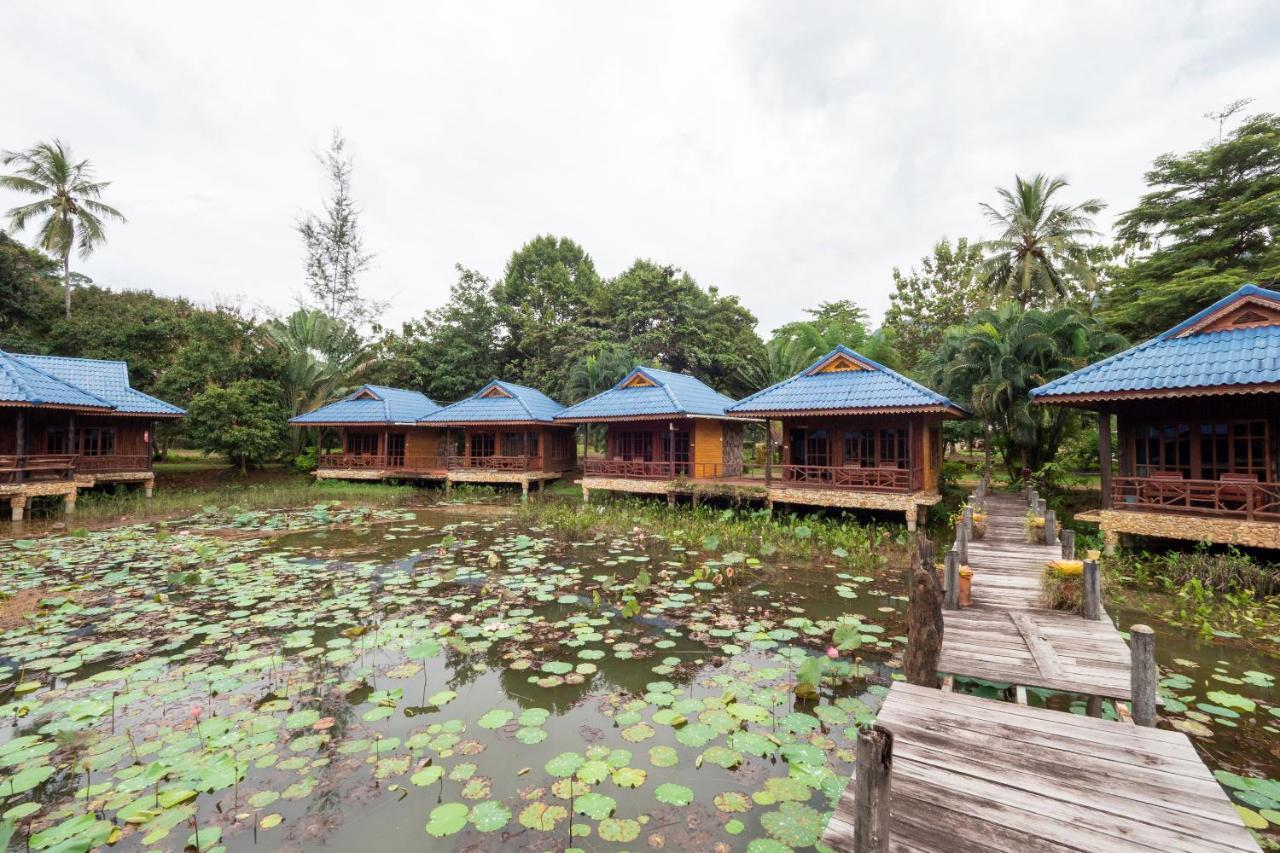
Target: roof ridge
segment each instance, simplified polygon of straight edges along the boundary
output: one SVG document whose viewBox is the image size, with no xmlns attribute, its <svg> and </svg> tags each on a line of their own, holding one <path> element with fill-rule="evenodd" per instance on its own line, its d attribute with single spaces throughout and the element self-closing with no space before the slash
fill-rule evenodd
<svg viewBox="0 0 1280 853">
<path fill-rule="evenodd" d="M 26 368 L 42 376 L 50 381 L 71 389 L 99 403 L 104 407 L 113 410 L 118 410 L 117 406 L 79 385 L 51 374 L 35 365 L 25 362 L 24 357 L 45 358 L 64 358 L 78 361 L 91 362 L 108 361 L 73 357 L 29 355 L 4 353 L 11 359 L 15 360 Z M 30 394 L 34 393 L 28 384 L 15 374 L 11 374 L 15 382 L 26 393 Z M 117 361 L 118 364 L 125 364 L 127 372 L 127 363 Z M 42 399 L 36 403 L 44 403 Z"/>
<path fill-rule="evenodd" d="M 662 380 L 657 383 L 663 390 L 671 401 L 674 408 L 677 412 L 685 412 L 685 407 L 671 387 L 669 381 Z M 660 372 L 669 374 L 674 372 L 657 369 Z M 659 377 L 649 377 L 657 379 Z"/>
<path fill-rule="evenodd" d="M 0 349 L 0 365 L 18 388 L 30 397 L 33 393 L 28 385 L 18 374 L 11 362 L 16 359 L 14 356 Z"/>
<path fill-rule="evenodd" d="M 494 380 L 505 389 L 513 389 L 512 396 L 519 404 L 531 420 L 540 420 L 532 411 L 525 399 L 522 392 L 527 390 L 531 391 L 536 389 L 527 386 L 523 386 L 513 383 L 507 383 L 501 380 Z"/>
</svg>

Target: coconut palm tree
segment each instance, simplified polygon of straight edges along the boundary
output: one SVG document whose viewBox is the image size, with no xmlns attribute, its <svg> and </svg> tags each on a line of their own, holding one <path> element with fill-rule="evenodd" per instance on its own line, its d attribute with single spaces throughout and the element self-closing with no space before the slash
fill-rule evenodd
<svg viewBox="0 0 1280 853">
<path fill-rule="evenodd" d="M 987 219 L 1002 231 L 999 236 L 980 245 L 987 255 L 981 271 L 982 283 L 993 293 L 1013 298 L 1024 308 L 1037 304 L 1047 304 L 1069 296 L 1072 282 L 1090 289 L 1096 284 L 1096 275 L 1089 264 L 1083 240 L 1097 235 L 1092 218 L 1106 206 L 1102 201 L 1093 198 L 1076 205 L 1055 203 L 1054 196 L 1068 184 L 1064 179 L 1037 174 L 1027 181 L 1016 175 L 1013 189 L 996 188 L 1000 200 L 997 205 L 981 204 Z"/>
<path fill-rule="evenodd" d="M 769 341 L 758 356 L 746 364 L 739 372 L 739 377 L 745 387 L 755 390 L 763 389 L 792 376 L 809 366 L 821 353 L 808 341 L 797 335 L 784 337 L 776 337 Z"/>
<path fill-rule="evenodd" d="M 634 357 L 629 349 L 612 345 L 603 345 L 596 352 L 586 356 L 571 366 L 565 381 L 565 395 L 568 401 L 575 403 L 596 395 L 610 388 L 627 375 L 635 365 Z"/>
<path fill-rule="evenodd" d="M 6 151 L 0 157 L 0 164 L 17 166 L 15 174 L 0 175 L 0 187 L 41 197 L 36 201 L 10 209 L 7 214 L 13 229 L 20 232 L 28 223 L 38 221 L 37 245 L 62 261 L 66 317 L 70 318 L 72 280 L 69 258 L 76 247 L 81 258 L 87 258 L 99 244 L 106 241 L 103 218 L 125 222 L 124 214 L 99 200 L 101 193 L 110 183 L 93 180 L 92 168 L 89 160 L 75 161 L 69 148 L 57 138 L 21 152 Z"/>
</svg>

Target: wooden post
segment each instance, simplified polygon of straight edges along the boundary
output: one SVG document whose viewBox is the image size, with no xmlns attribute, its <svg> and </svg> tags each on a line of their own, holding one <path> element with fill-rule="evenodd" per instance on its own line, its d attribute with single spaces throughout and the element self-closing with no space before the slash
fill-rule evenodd
<svg viewBox="0 0 1280 853">
<path fill-rule="evenodd" d="M 1075 560 L 1075 534 L 1073 530 L 1067 529 L 1063 529 L 1059 537 L 1061 542 L 1062 556 L 1064 560 Z"/>
<path fill-rule="evenodd" d="M 1034 507 L 1036 502 L 1036 491 L 1032 485 L 1029 482 L 1026 489 L 1026 495 L 1029 507 Z"/>
<path fill-rule="evenodd" d="M 1048 510 L 1046 499 L 1039 498 L 1037 502 L 1037 514 L 1042 517 L 1044 517 Z"/>
<path fill-rule="evenodd" d="M 959 609 L 959 553 L 953 549 L 947 552 L 944 561 L 945 585 L 945 609 L 954 610 Z"/>
<path fill-rule="evenodd" d="M 1158 671 L 1155 656 L 1154 632 L 1149 626 L 1139 624 L 1130 627 L 1132 716 L 1135 724 L 1148 727 L 1154 727 L 1156 723 L 1156 706 Z"/>
<path fill-rule="evenodd" d="M 1057 540 L 1056 519 L 1056 514 L 1054 510 L 1048 509 L 1045 513 L 1044 538 L 1044 544 L 1049 545 L 1055 544 Z"/>
<path fill-rule="evenodd" d="M 1113 501 L 1112 470 L 1112 444 L 1111 421 L 1110 413 L 1104 411 L 1098 413 L 1099 453 L 1101 500 L 1102 509 L 1112 509 Z"/>
<path fill-rule="evenodd" d="M 25 415 L 22 411 L 18 411 L 16 419 L 15 454 L 18 458 L 16 466 L 18 470 L 14 473 L 14 480 L 20 482 L 24 480 L 23 463 L 21 457 L 25 455 Z M 20 508 L 14 503 L 14 520 L 19 521 L 22 517 Z"/>
<path fill-rule="evenodd" d="M 1102 714 L 1102 700 L 1101 696 L 1091 695 L 1087 697 L 1086 712 L 1086 716 L 1094 718 L 1101 718 Z"/>
<path fill-rule="evenodd" d="M 916 550 L 912 554 L 911 582 L 909 592 L 907 636 L 907 647 L 904 654 L 904 672 L 909 683 L 930 688 L 938 688 L 938 664 L 943 639 L 942 590 L 933 567 L 924 561 L 920 552 Z"/>
<path fill-rule="evenodd" d="M 971 528 L 973 521 L 973 506 L 965 505 L 962 511 L 962 524 Z"/>
<path fill-rule="evenodd" d="M 968 528 L 963 522 L 957 526 L 956 533 L 955 548 L 958 553 L 958 557 L 960 565 L 968 565 L 968 541 L 969 535 Z"/>
<path fill-rule="evenodd" d="M 772 477 L 772 465 L 773 447 L 771 421 L 765 418 L 766 444 L 765 481 L 766 488 L 771 487 Z"/>
<path fill-rule="evenodd" d="M 1099 568 L 1096 561 L 1088 560 L 1083 564 L 1082 583 L 1082 614 L 1085 619 L 1096 621 L 1100 621 L 1102 612 Z"/>
<path fill-rule="evenodd" d="M 893 733 L 878 724 L 859 733 L 856 751 L 855 792 L 854 853 L 886 853 L 889 849 L 889 837 L 893 751 Z"/>
</svg>

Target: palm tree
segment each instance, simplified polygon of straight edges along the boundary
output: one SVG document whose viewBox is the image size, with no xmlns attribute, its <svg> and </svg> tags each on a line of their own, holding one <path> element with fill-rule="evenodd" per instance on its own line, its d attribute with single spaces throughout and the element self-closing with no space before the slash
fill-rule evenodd
<svg viewBox="0 0 1280 853">
<path fill-rule="evenodd" d="M 270 320 L 264 327 L 269 339 L 279 350 L 284 360 L 284 368 L 279 378 L 283 393 L 283 403 L 291 417 L 329 402 L 348 391 L 375 363 L 372 350 L 352 327 L 318 310 L 300 309 L 285 318 Z M 292 433 L 295 453 L 300 451 L 302 444 L 301 430 Z"/>
<path fill-rule="evenodd" d="M 1045 312 L 1008 303 L 998 309 L 978 312 L 969 324 L 949 330 L 935 358 L 934 379 L 942 391 L 966 402 L 983 421 L 985 435 L 989 438 L 994 430 L 999 434 L 1008 471 L 1013 476 L 1018 468 L 1037 470 L 1056 455 L 1057 449 L 1073 422 L 1069 409 L 1032 405 L 1028 391 L 1120 350 L 1126 344 L 1120 336 L 1105 332 L 1097 320 L 1068 307 Z M 990 473 L 991 458 L 989 441 L 984 462 L 986 473 Z"/>
<path fill-rule="evenodd" d="M 807 367 L 821 354 L 809 341 L 798 335 L 776 337 L 769 341 L 758 356 L 746 364 L 739 372 L 739 377 L 745 387 L 757 390 L 769 387 L 800 372 Z"/>
<path fill-rule="evenodd" d="M 65 293 L 65 314 L 70 318 L 72 280 L 69 261 L 72 249 L 78 247 L 80 258 L 87 258 L 100 243 L 106 241 L 102 218 L 110 218 L 124 223 L 125 218 L 119 211 L 98 199 L 109 183 L 94 181 L 90 161 L 75 162 L 68 147 L 56 138 L 21 152 L 4 152 L 0 160 L 5 166 L 15 164 L 18 170 L 13 174 L 0 176 L 0 187 L 42 197 L 36 201 L 10 209 L 7 214 L 13 229 L 20 232 L 29 222 L 39 219 L 37 245 L 61 260 Z"/>
<path fill-rule="evenodd" d="M 575 403 L 596 395 L 610 388 L 627 375 L 634 366 L 634 357 L 629 350 L 618 346 L 604 345 L 595 353 L 586 356 L 571 366 L 565 381 L 565 396 L 571 402 Z"/>
<path fill-rule="evenodd" d="M 1101 200 L 1090 199 L 1076 205 L 1056 204 L 1053 196 L 1068 185 L 1064 179 L 1037 174 L 1027 181 L 1016 175 L 1014 189 L 996 188 L 1000 201 L 997 206 L 982 204 L 987 220 L 1002 230 L 998 237 L 981 245 L 989 254 L 982 267 L 982 282 L 991 292 L 1010 296 L 1024 308 L 1055 301 L 1069 295 L 1072 281 L 1091 289 L 1096 283 L 1096 275 L 1089 264 L 1083 239 L 1097 235 L 1092 218 L 1106 206 Z"/>
</svg>

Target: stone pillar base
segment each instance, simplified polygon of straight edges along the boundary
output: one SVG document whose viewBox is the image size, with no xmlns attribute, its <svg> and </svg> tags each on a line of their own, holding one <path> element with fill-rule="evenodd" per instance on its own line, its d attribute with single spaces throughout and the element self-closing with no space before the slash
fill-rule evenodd
<svg viewBox="0 0 1280 853">
<path fill-rule="evenodd" d="M 14 496 L 10 498 L 11 514 L 12 521 L 17 522 L 23 521 L 25 508 L 27 500 L 27 496 Z"/>
</svg>

